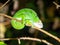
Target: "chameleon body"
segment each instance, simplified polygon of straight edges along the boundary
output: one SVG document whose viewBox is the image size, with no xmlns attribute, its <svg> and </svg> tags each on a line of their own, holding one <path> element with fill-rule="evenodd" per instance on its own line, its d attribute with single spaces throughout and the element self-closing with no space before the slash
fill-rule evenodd
<svg viewBox="0 0 60 45">
<path fill-rule="evenodd" d="M 12 20 L 11 23 L 12 25 L 15 29 L 21 29 L 24 28 L 25 24 L 26 26 L 31 26 L 33 28 L 34 27 L 42 28 L 43 27 L 43 25 L 40 19 L 38 18 L 37 13 L 33 10 L 32 9 L 26 8 L 20 10 L 15 13 L 14 18 L 16 18 L 17 19 L 17 18 L 20 18 L 18 19 L 19 20 L 21 19 L 22 20 L 22 22 L 19 22 L 19 23 L 15 22 L 15 20 Z M 20 25 L 19 23 L 21 23 Z M 21 27 L 23 27 L 21 28 Z M 14 24 L 15 23 L 15 24 Z M 22 25 L 23 24 L 23 25 Z M 19 26 L 19 27 L 18 26 Z M 17 27 L 17 28 L 16 28 Z"/>
</svg>

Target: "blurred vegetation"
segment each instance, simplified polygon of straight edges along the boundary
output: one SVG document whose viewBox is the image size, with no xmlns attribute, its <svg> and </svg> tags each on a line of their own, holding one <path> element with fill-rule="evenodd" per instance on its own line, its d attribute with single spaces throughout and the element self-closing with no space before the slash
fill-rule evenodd
<svg viewBox="0 0 60 45">
<path fill-rule="evenodd" d="M 59 11 L 60 7 L 59 9 L 56 9 L 56 7 L 53 3 L 53 1 L 55 1 L 60 4 L 60 0 L 42 0 L 44 7 L 43 6 L 43 11 L 44 15 L 43 16 L 40 14 L 40 10 L 41 10 L 39 7 L 41 4 L 38 6 L 37 2 L 40 0 L 18 0 L 19 2 L 19 7 L 16 11 L 15 9 L 15 12 L 23 8 L 30 8 L 36 11 L 39 17 L 42 21 L 44 26 L 43 29 L 44 29 L 54 35 L 58 36 L 60 39 L 60 23 L 59 25 L 60 21 L 60 9 Z M 23 37 L 25 36 L 30 37 L 34 37 L 42 39 L 45 39 L 50 42 L 54 44 L 55 45 L 60 45 L 60 43 L 59 43 L 55 40 L 48 36 L 38 31 L 37 31 L 36 35 L 35 33 L 29 33 L 29 31 L 30 27 L 26 27 L 26 25 L 24 29 L 20 30 L 19 31 L 15 29 L 9 24 L 8 26 L 10 27 L 6 27 L 7 29 L 5 34 L 5 38 L 10 38 Z M 14 2 L 11 0 L 8 5 L 9 5 L 8 15 L 12 16 L 14 15 L 11 15 L 11 11 L 13 11 L 13 6 Z M 23 40 L 25 41 L 21 40 L 21 45 L 33 45 L 33 42 L 34 41 L 30 41 L 26 40 L 27 41 Z M 8 41 L 4 41 L 9 45 L 18 45 L 18 44 L 17 40 L 12 40 Z M 36 43 L 34 45 L 46 45 L 46 44 L 38 42 L 34 42 Z M 0 2 L 4 3 L 8 0 L 2 2 L 2 1 Z M 57 24 L 55 19 L 59 20 L 57 22 Z M 57 25 L 54 24 L 56 23 Z M 56 26 L 55 28 L 53 27 Z M 41 3 L 40 1 L 39 3 Z M 58 18 L 59 19 L 57 19 L 57 18 Z M 36 32 L 36 31 L 35 30 L 35 32 Z"/>
</svg>

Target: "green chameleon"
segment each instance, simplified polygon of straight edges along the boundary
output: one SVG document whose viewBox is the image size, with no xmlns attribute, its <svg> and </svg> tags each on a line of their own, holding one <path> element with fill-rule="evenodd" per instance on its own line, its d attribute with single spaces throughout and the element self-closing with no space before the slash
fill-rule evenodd
<svg viewBox="0 0 60 45">
<path fill-rule="evenodd" d="M 18 29 L 22 29 L 26 26 L 24 25 L 29 26 L 31 26 L 33 28 L 34 27 L 43 28 L 43 25 L 41 21 L 38 17 L 36 12 L 34 10 L 27 8 L 23 8 L 25 9 L 22 9 L 18 11 L 14 14 L 13 18 L 15 18 L 19 20 L 23 20 L 20 22 L 15 21 L 17 20 L 11 20 L 11 23 L 14 28 L 20 30 Z"/>
</svg>

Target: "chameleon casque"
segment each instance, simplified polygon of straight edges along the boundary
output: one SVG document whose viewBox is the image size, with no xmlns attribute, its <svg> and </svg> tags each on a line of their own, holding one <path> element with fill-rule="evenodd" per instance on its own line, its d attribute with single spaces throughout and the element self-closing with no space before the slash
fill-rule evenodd
<svg viewBox="0 0 60 45">
<path fill-rule="evenodd" d="M 14 28 L 18 30 L 21 29 L 22 29 L 26 26 L 24 25 L 29 26 L 31 26 L 33 28 L 34 27 L 43 28 L 43 25 L 41 21 L 38 17 L 36 12 L 34 10 L 27 8 L 23 8 L 25 9 L 22 9 L 18 11 L 14 14 L 13 18 L 15 18 L 19 20 L 21 20 L 23 21 L 19 22 L 15 20 L 11 20 L 11 23 Z"/>
</svg>

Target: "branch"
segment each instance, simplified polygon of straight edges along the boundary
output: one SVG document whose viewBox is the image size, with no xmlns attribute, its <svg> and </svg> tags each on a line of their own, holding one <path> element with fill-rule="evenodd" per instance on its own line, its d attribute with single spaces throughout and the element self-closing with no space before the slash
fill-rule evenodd
<svg viewBox="0 0 60 45">
<path fill-rule="evenodd" d="M 7 1 L 7 2 L 3 4 L 0 8 L 1 10 L 5 5 L 6 7 L 6 5 L 10 0 Z"/>
<path fill-rule="evenodd" d="M 55 36 L 48 32 L 42 29 L 34 27 L 36 28 L 34 29 L 36 29 L 45 34 L 53 38 L 59 42 L 60 44 L 60 38 L 59 38 L 56 36 Z"/>
<path fill-rule="evenodd" d="M 52 3 L 55 4 L 57 9 L 60 7 L 60 5 L 59 5 L 55 2 Z"/>
<path fill-rule="evenodd" d="M 21 20 L 17 20 L 17 19 L 7 15 L 2 13 L 0 13 L 0 15 L 6 17 L 10 19 L 15 20 L 19 22 L 21 22 Z"/>
<path fill-rule="evenodd" d="M 60 43 L 60 38 L 59 38 L 56 36 L 55 36 L 48 32 L 44 30 L 37 27 L 34 27 L 34 28 L 43 33 L 55 39 L 56 40 Z M 10 19 L 15 20 L 21 22 L 21 20 L 18 20 L 12 17 L 5 14 L 0 13 L 0 15 L 4 16 Z"/>
<path fill-rule="evenodd" d="M 41 39 L 34 38 L 28 37 L 21 37 L 19 38 L 4 38 L 0 39 L 1 40 L 5 40 L 3 41 L 8 40 L 16 40 L 20 39 L 21 40 L 30 40 L 35 41 L 42 42 L 48 45 L 54 45 L 45 40 Z"/>
</svg>

